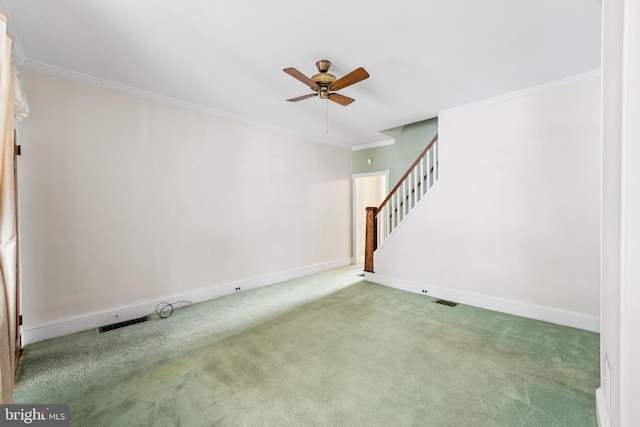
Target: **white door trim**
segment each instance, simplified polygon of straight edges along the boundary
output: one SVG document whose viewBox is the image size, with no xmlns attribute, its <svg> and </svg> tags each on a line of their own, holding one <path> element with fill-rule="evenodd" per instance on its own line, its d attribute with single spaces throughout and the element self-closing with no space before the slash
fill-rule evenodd
<svg viewBox="0 0 640 427">
<path fill-rule="evenodd" d="M 375 176 L 385 176 L 385 187 L 386 185 L 385 193 L 388 193 L 389 189 L 389 184 L 390 170 L 385 170 L 373 172 L 352 174 L 352 263 L 357 265 L 356 242 L 357 223 L 356 200 L 357 196 L 356 189 L 356 180 L 359 178 Z"/>
</svg>

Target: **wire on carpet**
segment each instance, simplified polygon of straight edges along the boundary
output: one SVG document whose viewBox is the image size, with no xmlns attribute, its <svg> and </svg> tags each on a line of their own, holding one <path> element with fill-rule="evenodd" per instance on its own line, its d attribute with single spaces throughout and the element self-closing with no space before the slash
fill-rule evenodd
<svg viewBox="0 0 640 427">
<path fill-rule="evenodd" d="M 186 307 L 192 305 L 192 301 L 178 301 L 173 303 L 165 302 L 160 302 L 156 307 L 155 314 L 159 316 L 159 317 L 163 319 L 167 318 L 172 315 L 175 309 Z"/>
</svg>

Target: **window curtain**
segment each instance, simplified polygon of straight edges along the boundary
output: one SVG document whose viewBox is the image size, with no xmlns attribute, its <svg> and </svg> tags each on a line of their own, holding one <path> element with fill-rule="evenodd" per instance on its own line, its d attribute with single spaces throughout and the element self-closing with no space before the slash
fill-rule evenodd
<svg viewBox="0 0 640 427">
<path fill-rule="evenodd" d="M 12 58 L 13 39 L 6 33 L 6 17 L 0 13 L 0 135 L 3 139 L 0 143 L 0 402 L 4 404 L 13 403 L 14 368 L 16 347 L 17 281 L 17 228 L 14 162 L 14 118 L 24 118 L 28 113 L 28 109 L 22 88 Z"/>
</svg>

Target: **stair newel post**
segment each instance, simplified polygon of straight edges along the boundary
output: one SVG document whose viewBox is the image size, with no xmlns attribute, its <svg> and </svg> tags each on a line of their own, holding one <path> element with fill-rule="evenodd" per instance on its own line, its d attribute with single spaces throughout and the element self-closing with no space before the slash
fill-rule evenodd
<svg viewBox="0 0 640 427">
<path fill-rule="evenodd" d="M 378 207 L 366 207 L 366 221 L 365 244 L 365 250 L 364 271 L 373 273 L 373 253 L 377 248 L 377 216 Z"/>
</svg>

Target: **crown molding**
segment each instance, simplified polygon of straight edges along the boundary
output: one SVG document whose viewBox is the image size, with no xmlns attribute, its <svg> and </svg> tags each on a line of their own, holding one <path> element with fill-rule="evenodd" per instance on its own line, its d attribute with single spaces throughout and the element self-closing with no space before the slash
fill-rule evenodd
<svg viewBox="0 0 640 427">
<path fill-rule="evenodd" d="M 352 147 L 352 151 L 358 151 L 371 148 L 375 148 L 389 145 L 393 145 L 395 143 L 395 139 L 391 139 L 387 140 L 379 141 L 375 142 L 361 145 L 359 145 Z"/>
<path fill-rule="evenodd" d="M 14 61 L 17 66 L 21 66 L 25 61 L 25 55 L 18 37 L 16 33 L 11 28 L 10 32 L 14 41 L 13 48 L 12 52 L 13 54 Z"/>
<path fill-rule="evenodd" d="M 11 20 L 10 16 L 7 12 L 7 8 L 4 4 L 4 1 L 0 0 L 0 13 L 6 18 L 5 20 L 7 28 L 7 33 L 9 33 L 13 41 L 12 52 L 14 61 L 17 66 L 21 66 L 24 62 L 26 58 L 20 42 Z"/>
<path fill-rule="evenodd" d="M 16 36 L 15 41 L 15 43 L 13 47 L 13 55 L 15 63 L 18 66 L 22 66 L 22 65 L 25 61 L 25 56 L 18 38 Z"/>
<path fill-rule="evenodd" d="M 556 89 L 602 78 L 601 77 L 601 70 L 596 70 L 589 72 L 541 85 L 495 97 L 464 105 L 445 110 L 439 114 L 444 115 L 451 113 L 486 105 L 526 97 L 535 94 L 537 94 Z"/>
<path fill-rule="evenodd" d="M 156 102 L 199 113 L 213 116 L 237 122 L 275 132 L 331 146 L 342 149 L 349 149 L 343 145 L 331 144 L 325 140 L 295 131 L 219 110 L 183 101 L 162 95 L 106 80 L 43 63 L 24 58 L 21 67 L 46 74 L 108 90 L 123 94 Z"/>
</svg>

